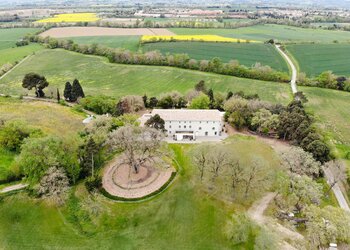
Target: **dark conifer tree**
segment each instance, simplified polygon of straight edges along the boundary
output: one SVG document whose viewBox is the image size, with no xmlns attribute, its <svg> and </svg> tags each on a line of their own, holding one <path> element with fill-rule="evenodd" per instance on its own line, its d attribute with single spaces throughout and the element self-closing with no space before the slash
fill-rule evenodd
<svg viewBox="0 0 350 250">
<path fill-rule="evenodd" d="M 60 102 L 60 93 L 58 87 L 57 90 L 57 101 Z"/>
<path fill-rule="evenodd" d="M 72 88 L 72 92 L 71 97 L 72 95 L 72 101 L 76 101 L 79 98 L 84 98 L 85 96 L 84 92 L 78 80 L 76 78 L 73 82 Z"/>
<path fill-rule="evenodd" d="M 66 82 L 64 92 L 64 96 L 65 100 L 70 101 L 72 101 L 72 84 L 71 86 L 70 82 Z"/>
</svg>

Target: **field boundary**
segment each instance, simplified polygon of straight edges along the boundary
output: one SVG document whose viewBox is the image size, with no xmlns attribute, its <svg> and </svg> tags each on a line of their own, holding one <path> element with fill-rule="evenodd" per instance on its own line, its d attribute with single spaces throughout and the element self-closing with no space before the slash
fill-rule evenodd
<svg viewBox="0 0 350 250">
<path fill-rule="evenodd" d="M 31 55 L 29 55 L 27 56 L 18 63 L 8 71 L 4 74 L 1 76 L 0 75 L 0 80 L 3 79 L 3 78 L 17 67 L 20 65 L 29 58 L 33 56 Z"/>
</svg>

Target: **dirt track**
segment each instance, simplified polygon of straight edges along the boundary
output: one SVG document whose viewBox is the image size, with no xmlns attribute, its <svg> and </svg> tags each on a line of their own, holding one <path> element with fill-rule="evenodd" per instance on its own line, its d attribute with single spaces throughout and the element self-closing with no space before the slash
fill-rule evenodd
<svg viewBox="0 0 350 250">
<path fill-rule="evenodd" d="M 160 28 L 160 29 L 136 28 L 116 28 L 94 27 L 64 27 L 60 28 L 53 28 L 44 32 L 39 35 L 43 37 L 49 36 L 55 38 L 73 37 L 92 36 L 130 36 L 153 35 L 176 35 L 167 29 Z"/>
</svg>

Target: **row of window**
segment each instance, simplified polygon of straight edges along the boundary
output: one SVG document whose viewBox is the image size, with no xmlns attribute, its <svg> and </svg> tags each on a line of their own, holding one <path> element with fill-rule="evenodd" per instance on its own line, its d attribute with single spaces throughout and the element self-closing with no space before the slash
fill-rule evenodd
<svg viewBox="0 0 350 250">
<path fill-rule="evenodd" d="M 174 121 L 180 123 L 182 122 L 180 121 Z M 209 122 L 210 121 L 206 121 L 207 125 Z M 186 123 L 186 121 L 183 121 L 183 123 Z M 202 123 L 202 121 L 199 121 L 199 123 Z M 215 121 L 212 121 L 212 123 L 215 123 Z M 171 123 L 171 121 L 168 122 Z M 191 121 L 188 122 L 191 123 Z"/>
<path fill-rule="evenodd" d="M 185 124 L 184 126 L 185 130 L 187 127 Z M 202 130 L 202 127 L 199 127 L 199 130 Z M 212 130 L 215 130 L 215 127 L 212 127 Z M 169 130 L 170 129 L 173 127 L 169 126 Z M 192 128 L 191 124 L 189 127 L 190 128 Z M 181 128 L 181 125 L 179 125 L 179 128 Z"/>
</svg>

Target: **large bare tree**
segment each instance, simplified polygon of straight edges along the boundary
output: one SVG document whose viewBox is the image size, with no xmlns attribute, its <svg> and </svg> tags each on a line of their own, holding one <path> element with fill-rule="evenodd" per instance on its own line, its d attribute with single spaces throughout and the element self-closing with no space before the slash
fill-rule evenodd
<svg viewBox="0 0 350 250">
<path fill-rule="evenodd" d="M 141 166 L 147 162 L 147 161 L 156 162 L 165 154 L 162 149 L 162 145 L 163 133 L 158 130 L 152 128 L 146 127 L 139 127 L 128 125 L 118 129 L 114 131 L 109 134 L 109 138 L 107 142 L 108 145 L 115 149 L 123 151 L 123 159 L 124 163 L 129 165 L 133 169 L 135 173 L 138 173 Z"/>
</svg>

